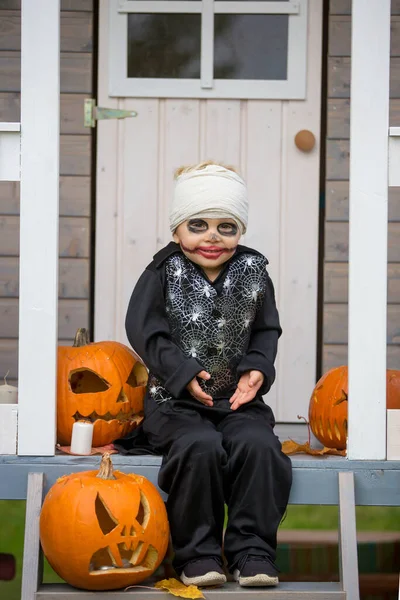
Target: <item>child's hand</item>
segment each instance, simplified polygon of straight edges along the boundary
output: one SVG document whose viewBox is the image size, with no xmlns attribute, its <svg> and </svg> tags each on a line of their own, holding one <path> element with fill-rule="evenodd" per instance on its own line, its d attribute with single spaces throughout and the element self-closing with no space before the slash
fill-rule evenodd
<svg viewBox="0 0 400 600">
<path fill-rule="evenodd" d="M 237 388 L 230 400 L 232 410 L 234 410 L 254 399 L 264 380 L 264 376 L 263 373 L 257 370 L 252 370 L 247 372 L 246 372 L 241 376 L 237 386 Z"/>
<path fill-rule="evenodd" d="M 213 406 L 213 401 L 212 397 L 205 393 L 200 386 L 198 380 L 197 382 L 197 377 L 202 378 L 200 379 L 206 380 L 210 379 L 210 374 L 203 370 L 199 373 L 191 380 L 187 386 L 187 388 L 190 393 L 194 398 L 202 403 L 207 406 Z"/>
</svg>

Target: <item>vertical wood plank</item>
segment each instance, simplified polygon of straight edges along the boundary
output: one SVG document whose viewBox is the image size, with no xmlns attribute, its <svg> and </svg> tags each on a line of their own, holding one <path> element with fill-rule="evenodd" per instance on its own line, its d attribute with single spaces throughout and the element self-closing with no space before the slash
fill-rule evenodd
<svg viewBox="0 0 400 600">
<path fill-rule="evenodd" d="M 120 156 L 119 166 L 121 170 L 124 156 L 126 168 L 120 173 L 121 185 L 119 195 L 117 241 L 117 301 L 116 324 L 116 339 L 128 344 L 125 332 L 125 318 L 127 306 L 134 286 L 143 271 L 157 250 L 158 200 L 158 175 L 159 125 L 159 99 L 125 99 L 122 108 L 137 111 L 141 118 L 127 119 L 120 123 L 121 131 Z"/>
<path fill-rule="evenodd" d="M 60 37 L 60 0 L 22 0 L 21 55 L 21 125 L 20 251 L 19 352 L 19 401 L 18 454 L 23 455 L 54 455 L 56 415 L 57 329 L 59 179 L 60 64 L 59 59 Z M 32 383 L 46 364 L 46 376 L 41 383 L 40 396 Z M 36 434 L 40 422 L 41 435 Z"/>
<path fill-rule="evenodd" d="M 247 113 L 246 139 L 242 138 L 241 146 L 245 149 L 246 155 L 242 162 L 246 164 L 246 176 L 249 200 L 249 226 L 246 235 L 246 244 L 262 252 L 269 259 L 268 271 L 273 281 L 277 294 L 277 304 L 279 310 L 280 244 L 280 227 L 281 167 L 282 103 L 278 101 L 254 101 L 250 100 L 245 104 Z M 279 401 L 279 383 L 284 374 L 278 371 L 276 381 L 268 394 L 264 399 L 271 407 L 278 419 L 280 414 Z M 286 342 L 282 337 L 279 347 Z"/>
<path fill-rule="evenodd" d="M 353 0 L 352 34 L 351 105 L 350 136 L 351 143 L 350 162 L 349 301 L 349 395 L 352 400 L 349 407 L 348 455 L 350 459 L 384 459 L 386 455 L 386 306 L 387 299 L 388 137 L 390 46 L 390 0 L 372 0 L 366 4 L 363 0 Z M 375 431 L 374 436 L 370 439 L 363 433 L 371 428 Z M 369 92 L 371 79 L 375 82 L 373 96 Z"/>
<path fill-rule="evenodd" d="M 340 560 L 339 567 L 343 589 L 346 593 L 346 597 L 352 600 L 360 600 L 359 588 L 357 546 L 355 497 L 354 472 L 342 472 L 338 474 L 339 486 L 339 544 Z"/>
<path fill-rule="evenodd" d="M 240 150 L 241 141 L 240 134 L 240 100 L 207 100 L 206 107 L 206 127 L 205 160 L 210 159 L 230 165 L 240 169 L 240 159 L 241 155 Z"/>
<path fill-rule="evenodd" d="M 117 171 L 118 159 L 122 162 L 124 158 L 118 156 L 117 148 L 118 134 L 118 123 L 116 119 L 98 121 L 97 126 L 96 213 L 95 272 L 94 341 L 116 339 L 116 304 L 117 298 L 116 263 L 118 203 L 117 186 Z M 99 105 L 117 108 L 118 100 L 108 97 L 108 47 L 109 13 L 107 0 L 100 0 L 99 13 L 99 50 L 98 63 L 99 73 L 103 73 L 98 79 L 98 101 Z"/>
<path fill-rule="evenodd" d="M 281 277 L 279 294 L 281 318 L 284 336 L 278 360 L 278 372 L 283 374 L 279 391 L 279 419 L 292 421 L 296 415 L 307 415 L 310 392 L 314 387 L 316 376 L 317 272 L 319 232 L 319 164 L 320 142 L 320 87 L 322 44 L 322 3 L 317 0 L 311 0 L 309 4 L 309 23 L 307 89 L 307 97 L 304 102 L 289 101 L 284 103 L 282 138 L 282 192 L 280 226 L 281 245 L 280 252 Z M 304 153 L 295 146 L 294 139 L 299 129 L 308 129 L 314 133 L 317 142 L 312 152 Z"/>
<path fill-rule="evenodd" d="M 180 166 L 199 163 L 199 122 L 200 100 L 181 100 L 167 99 L 164 104 L 163 122 L 160 121 L 160 137 L 163 141 L 163 152 L 162 167 L 160 171 L 160 184 L 158 196 L 158 247 L 161 248 L 171 240 L 171 233 L 169 227 L 169 209 L 172 198 L 174 183 L 174 170 Z"/>
<path fill-rule="evenodd" d="M 39 520 L 43 497 L 44 473 L 30 473 L 28 475 L 24 544 L 23 562 L 22 577 L 21 600 L 35 600 L 37 591 L 42 580 L 43 556 L 40 544 L 39 525 Z"/>
</svg>

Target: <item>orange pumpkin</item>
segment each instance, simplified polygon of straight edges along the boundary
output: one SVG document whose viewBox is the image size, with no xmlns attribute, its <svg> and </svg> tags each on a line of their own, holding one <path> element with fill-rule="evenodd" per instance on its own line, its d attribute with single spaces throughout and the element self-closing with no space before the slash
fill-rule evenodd
<svg viewBox="0 0 400 600">
<path fill-rule="evenodd" d="M 92 446 L 96 447 L 111 443 L 114 439 L 124 436 L 137 426 L 143 419 L 143 402 L 148 375 L 146 369 L 135 354 L 125 345 L 112 341 L 89 343 L 87 330 L 81 329 L 77 332 L 73 347 L 63 346 L 58 347 L 57 410 L 57 442 L 62 445 L 70 445 L 74 421 L 83 419 L 92 421 L 94 425 Z"/>
<path fill-rule="evenodd" d="M 309 421 L 312 432 L 315 436 L 324 446 L 341 450 L 346 448 L 347 442 L 348 389 L 348 366 L 340 366 L 330 370 L 322 376 L 314 388 L 309 405 Z M 400 371 L 394 370 L 387 370 L 387 408 L 400 408 Z"/>
<path fill-rule="evenodd" d="M 387 370 L 387 409 L 400 409 L 400 370 Z"/>
<path fill-rule="evenodd" d="M 114 471 L 107 452 L 102 458 L 100 470 L 75 473 L 59 478 L 46 495 L 40 517 L 40 539 L 45 556 L 56 573 L 68 583 L 76 587 L 91 590 L 105 590 L 116 589 L 139 583 L 155 571 L 165 556 L 169 540 L 169 526 L 164 502 L 154 485 L 142 476 Z"/>
</svg>

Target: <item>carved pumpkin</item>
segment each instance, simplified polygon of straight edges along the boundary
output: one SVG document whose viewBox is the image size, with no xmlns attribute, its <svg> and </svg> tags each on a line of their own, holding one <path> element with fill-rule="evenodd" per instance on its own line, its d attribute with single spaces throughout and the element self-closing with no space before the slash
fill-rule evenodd
<svg viewBox="0 0 400 600">
<path fill-rule="evenodd" d="M 83 419 L 92 421 L 94 425 L 92 446 L 96 447 L 110 443 L 114 440 L 127 434 L 143 420 L 143 402 L 148 375 L 146 369 L 135 354 L 125 345 L 112 341 L 89 343 L 88 333 L 84 328 L 77 331 L 73 347 L 63 346 L 58 347 L 57 412 L 57 442 L 62 445 L 70 445 L 74 421 Z"/>
<path fill-rule="evenodd" d="M 100 470 L 75 473 L 59 478 L 46 495 L 40 517 L 40 539 L 45 556 L 56 573 L 68 583 L 76 587 L 91 590 L 104 590 L 117 589 L 138 583 L 151 575 L 161 563 L 166 553 L 169 539 L 169 527 L 164 503 L 155 486 L 144 477 L 133 474 L 125 474 L 114 470 L 107 452 L 102 458 Z"/>
<path fill-rule="evenodd" d="M 312 432 L 315 436 L 324 446 L 341 450 L 346 448 L 347 442 L 348 389 L 348 366 L 340 366 L 330 370 L 322 376 L 314 388 L 309 405 L 309 421 Z M 400 371 L 394 370 L 387 370 L 387 408 L 400 408 Z"/>
<path fill-rule="evenodd" d="M 400 409 L 400 370 L 387 370 L 387 409 Z"/>
</svg>

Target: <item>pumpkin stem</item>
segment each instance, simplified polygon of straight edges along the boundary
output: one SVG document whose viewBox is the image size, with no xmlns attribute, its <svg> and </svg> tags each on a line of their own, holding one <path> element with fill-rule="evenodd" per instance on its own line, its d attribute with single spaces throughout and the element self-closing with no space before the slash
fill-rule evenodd
<svg viewBox="0 0 400 600">
<path fill-rule="evenodd" d="M 111 455 L 107 452 L 102 455 L 99 471 L 96 477 L 103 479 L 110 480 L 117 478 L 113 475 L 113 465 L 110 456 Z"/>
<path fill-rule="evenodd" d="M 308 430 L 308 443 L 310 446 L 311 442 L 310 427 L 309 421 L 308 423 L 307 419 L 304 416 L 298 415 L 297 416 L 298 420 L 303 419 L 306 424 L 307 424 Z"/>
<path fill-rule="evenodd" d="M 79 328 L 76 333 L 73 345 L 73 347 L 79 347 L 84 346 L 90 344 L 90 342 L 89 331 L 85 328 Z"/>
<path fill-rule="evenodd" d="M 7 381 L 6 379 L 9 374 L 10 371 L 8 370 L 4 377 L 5 386 L 6 384 L 7 386 Z"/>
</svg>

